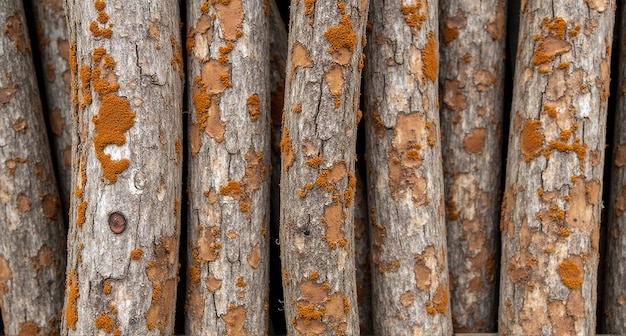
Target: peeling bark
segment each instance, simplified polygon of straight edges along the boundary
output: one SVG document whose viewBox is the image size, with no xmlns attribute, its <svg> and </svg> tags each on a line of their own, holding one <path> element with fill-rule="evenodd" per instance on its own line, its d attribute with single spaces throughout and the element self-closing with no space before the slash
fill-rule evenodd
<svg viewBox="0 0 626 336">
<path fill-rule="evenodd" d="M 311 2 L 293 0 L 291 4 L 289 51 L 285 97 L 285 121 L 281 144 L 282 157 L 280 234 L 287 326 L 288 333 L 325 335 L 336 334 L 359 335 L 354 262 L 354 196 L 356 181 L 354 166 L 360 79 L 360 63 L 368 1 Z"/>
<path fill-rule="evenodd" d="M 515 73 L 505 195 L 502 207 L 502 253 L 499 319 L 499 333 L 507 335 L 543 335 L 554 334 L 589 335 L 595 332 L 598 247 L 607 104 L 609 89 L 610 52 L 614 20 L 614 1 L 554 1 L 550 7 L 541 1 L 531 0 L 521 6 L 518 58 Z"/>
<path fill-rule="evenodd" d="M 437 1 L 420 1 L 415 5 L 405 5 L 400 1 L 387 2 L 374 0 L 370 9 L 372 26 L 369 38 L 365 79 L 367 152 L 368 158 L 368 194 L 370 207 L 374 329 L 376 334 L 385 335 L 414 334 L 447 335 L 452 332 L 448 298 L 449 285 L 447 264 L 443 193 L 443 182 L 438 101 L 438 40 Z"/>
<path fill-rule="evenodd" d="M 177 2 L 161 1 L 127 3 L 99 1 L 66 1 L 70 38 L 70 68 L 72 72 L 72 189 L 68 246 L 67 282 L 62 334 L 81 335 L 102 333 L 154 335 L 171 333 L 173 329 L 178 263 L 178 246 L 181 190 L 182 86 L 183 67 Z"/>
<path fill-rule="evenodd" d="M 442 146 L 447 214 L 446 218 L 452 318 L 455 332 L 493 332 L 497 330 L 497 304 L 496 283 L 498 252 L 499 193 L 501 158 L 501 127 L 503 107 L 506 2 L 502 0 L 472 1 L 446 0 L 441 3 L 440 27 L 441 31 L 441 104 Z"/>
<path fill-rule="evenodd" d="M 5 334 L 10 335 L 42 333 L 47 334 L 58 333 L 62 306 L 63 286 L 63 272 L 65 268 L 65 235 L 63 221 L 42 110 L 22 3 L 14 1 L 0 1 L 0 67 L 2 71 L 0 79 L 0 231 L 0 302 Z"/>
<path fill-rule="evenodd" d="M 610 196 L 608 206 L 607 252 L 605 257 L 606 263 L 606 271 L 604 289 L 604 308 L 605 316 L 603 320 L 602 332 L 610 334 L 626 334 L 626 281 L 626 253 L 626 201 L 626 49 L 624 44 L 626 36 L 626 20 L 622 19 L 621 26 L 619 65 L 619 72 L 615 77 L 620 85 L 617 91 L 617 103 L 615 109 L 613 163 L 611 167 L 611 175 Z M 622 6 L 622 18 L 626 18 L 626 7 Z"/>
<path fill-rule="evenodd" d="M 52 135 L 50 144 L 56 169 L 63 213 L 68 214 L 70 199 L 71 173 L 71 124 L 70 109 L 71 75 L 69 65 L 69 43 L 65 12 L 61 0 L 48 1 L 38 0 L 30 0 L 34 13 L 42 65 L 47 106 L 46 114 Z"/>
<path fill-rule="evenodd" d="M 268 256 L 270 131 L 269 124 L 269 57 L 268 16 L 262 0 L 246 1 L 187 1 L 187 15 L 189 30 L 187 36 L 191 116 L 189 127 L 191 142 L 189 173 L 191 183 L 189 235 L 190 243 L 188 250 L 190 265 L 188 269 L 186 331 L 190 334 L 215 334 L 238 335 L 252 333 L 264 334 L 267 330 L 268 290 Z"/>
</svg>

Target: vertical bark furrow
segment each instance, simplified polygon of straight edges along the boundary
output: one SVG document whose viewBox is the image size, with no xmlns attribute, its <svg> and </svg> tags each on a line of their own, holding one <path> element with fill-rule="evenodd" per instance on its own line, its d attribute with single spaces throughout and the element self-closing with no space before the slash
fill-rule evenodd
<svg viewBox="0 0 626 336">
<path fill-rule="evenodd" d="M 0 232 L 0 305 L 4 326 L 4 333 L 8 335 L 29 334 L 58 334 L 64 285 L 63 274 L 65 267 L 65 231 L 50 152 L 31 52 L 24 12 L 21 1 L 0 1 L 0 113 Z"/>
<path fill-rule="evenodd" d="M 370 264 L 371 260 L 370 247 L 370 243 L 369 208 L 367 202 L 365 189 L 366 187 L 365 182 L 361 177 L 357 170 L 355 170 L 356 182 L 354 201 L 355 258 L 357 295 L 357 299 L 359 312 L 359 321 L 360 333 L 364 335 L 374 335 L 372 310 L 371 269 Z"/>
<path fill-rule="evenodd" d="M 288 333 L 325 335 L 336 334 L 359 335 L 354 262 L 354 248 L 353 203 L 356 181 L 354 169 L 357 122 L 363 38 L 367 11 L 367 1 L 293 1 L 291 3 L 288 59 L 284 111 L 284 128 L 281 143 L 282 159 L 280 233 L 281 257 L 283 265 L 286 316 Z"/>
<path fill-rule="evenodd" d="M 189 162 L 190 189 L 189 256 L 186 329 L 189 334 L 264 334 L 267 329 L 268 289 L 269 191 L 270 186 L 269 61 L 268 13 L 264 11 L 264 1 L 231 0 L 227 1 L 187 1 L 188 37 L 188 74 L 190 102 L 192 113 L 189 126 L 191 146 Z"/>
<path fill-rule="evenodd" d="M 68 238 L 68 274 L 63 321 L 63 334 L 80 335 L 101 333 L 154 335 L 172 333 L 176 293 L 181 186 L 180 143 L 182 136 L 182 56 L 179 27 L 179 9 L 176 1 L 135 2 L 95 1 L 66 1 L 70 38 L 70 68 L 72 72 L 72 185 L 70 227 Z"/>
<path fill-rule="evenodd" d="M 609 90 L 610 53 L 614 19 L 614 1 L 553 1 L 550 7 L 542 1 L 531 0 L 522 4 L 521 11 L 518 56 L 515 72 L 506 183 L 501 219 L 502 243 L 499 332 L 508 335 L 543 335 L 552 334 L 589 335 L 595 332 L 598 248 L 607 105 Z"/>
<path fill-rule="evenodd" d="M 501 157 L 501 128 L 503 104 L 506 2 L 502 0 L 480 1 L 446 0 L 440 3 L 441 57 L 440 88 L 443 163 L 445 182 L 447 235 L 452 317 L 455 332 L 495 332 L 497 328 L 497 301 L 496 286 L 498 251 L 499 196 Z"/>
<path fill-rule="evenodd" d="M 606 272 L 604 288 L 604 309 L 605 315 L 601 332 L 612 334 L 626 334 L 626 284 L 626 238 L 626 110 L 626 47 L 624 43 L 626 36 L 626 6 L 622 5 L 620 38 L 619 71 L 614 77 L 619 83 L 614 125 L 614 137 L 613 160 L 610 164 L 612 173 L 608 209 L 607 251 L 606 256 Z"/>
<path fill-rule="evenodd" d="M 45 80 L 44 84 L 47 104 L 46 109 L 46 114 L 52 135 L 50 145 L 57 171 L 59 192 L 64 215 L 68 212 L 70 200 L 71 172 L 71 128 L 70 105 L 71 77 L 69 63 L 69 45 L 65 11 L 61 1 L 50 1 L 30 0 L 33 7 L 38 40 L 38 44 Z"/>
</svg>

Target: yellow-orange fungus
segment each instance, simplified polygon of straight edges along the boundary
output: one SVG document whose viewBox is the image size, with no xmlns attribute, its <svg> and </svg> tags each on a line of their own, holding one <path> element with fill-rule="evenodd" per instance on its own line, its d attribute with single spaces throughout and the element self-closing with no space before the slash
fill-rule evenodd
<svg viewBox="0 0 626 336">
<path fill-rule="evenodd" d="M 339 51 L 342 47 L 354 52 L 356 40 L 356 35 L 352 29 L 352 24 L 350 19 L 350 15 L 344 15 L 340 20 L 338 25 L 329 27 L 324 34 L 325 38 L 327 39 L 330 44 L 329 53 Z"/>
<path fill-rule="evenodd" d="M 433 32 L 430 32 L 427 37 L 428 39 L 425 47 L 422 52 L 422 58 L 423 62 L 422 67 L 423 72 L 427 78 L 434 82 L 437 77 L 438 65 L 437 52 L 436 45 Z M 421 82 L 425 83 L 425 78 L 423 78 Z"/>
<path fill-rule="evenodd" d="M 520 150 L 525 157 L 525 161 L 528 162 L 539 154 L 541 150 L 545 137 L 541 132 L 540 127 L 542 122 L 538 120 L 529 120 L 525 122 L 521 135 L 520 146 Z"/>
<path fill-rule="evenodd" d="M 583 280 L 583 272 L 581 266 L 574 260 L 571 258 L 563 261 L 559 266 L 558 273 L 560 274 L 562 282 L 568 287 L 572 289 L 576 289 L 581 287 Z"/>
<path fill-rule="evenodd" d="M 106 314 L 100 314 L 96 316 L 95 321 L 95 327 L 98 329 L 104 329 L 107 333 L 111 333 L 113 330 L 114 325 L 113 320 L 110 315 Z"/>
<path fill-rule="evenodd" d="M 129 161 L 126 157 L 115 161 L 111 159 L 111 155 L 104 152 L 104 149 L 109 145 L 123 146 L 126 142 L 126 138 L 124 132 L 129 130 L 134 124 L 134 120 L 135 115 L 130 109 L 129 103 L 127 99 L 110 94 L 106 94 L 102 99 L 98 114 L 92 117 L 95 129 L 94 143 L 96 155 L 101 164 L 104 176 L 110 181 L 114 183 L 117 181 L 117 175 L 129 167 Z"/>
<path fill-rule="evenodd" d="M 422 28 L 422 24 L 426 19 L 426 14 L 420 13 L 423 6 L 421 2 L 414 5 L 401 5 L 400 10 L 404 16 L 405 21 L 408 26 L 420 29 Z"/>
<path fill-rule="evenodd" d="M 75 269 L 72 269 L 68 278 L 67 303 L 65 313 L 65 319 L 68 326 L 71 330 L 76 330 L 76 323 L 78 319 L 76 302 L 80 295 L 78 289 L 78 281 Z"/>
</svg>

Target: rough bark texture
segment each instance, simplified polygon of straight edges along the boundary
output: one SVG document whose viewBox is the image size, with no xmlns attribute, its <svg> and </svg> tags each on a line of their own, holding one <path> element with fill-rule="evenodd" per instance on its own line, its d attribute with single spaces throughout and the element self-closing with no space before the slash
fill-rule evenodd
<svg viewBox="0 0 626 336">
<path fill-rule="evenodd" d="M 50 145 L 55 162 L 62 207 L 64 215 L 68 212 L 70 200 L 71 172 L 71 128 L 70 105 L 71 77 L 69 63 L 69 44 L 65 13 L 62 0 L 45 1 L 41 0 L 30 0 L 34 14 L 42 66 L 44 72 L 47 116 L 52 134 Z"/>
<path fill-rule="evenodd" d="M 181 188 L 182 88 L 183 67 L 180 42 L 178 5 L 171 1 L 133 2 L 78 1 L 68 0 L 66 4 L 70 36 L 70 61 L 73 105 L 72 190 L 68 254 L 67 281 L 62 334 L 81 335 L 103 333 L 152 335 L 172 333 L 177 283 L 179 222 Z"/>
<path fill-rule="evenodd" d="M 441 32 L 441 108 L 442 146 L 447 214 L 446 218 L 452 319 L 455 332 L 484 332 L 497 330 L 497 305 L 496 283 L 498 252 L 499 195 L 501 158 L 501 126 L 503 105 L 506 1 L 502 0 L 446 0 L 441 2 L 440 28 Z"/>
<path fill-rule="evenodd" d="M 626 6 L 622 6 L 621 38 L 620 36 L 619 72 L 615 77 L 619 84 L 617 100 L 615 111 L 613 161 L 611 167 L 612 177 L 611 175 L 610 198 L 608 204 L 608 225 L 606 262 L 606 271 L 604 289 L 604 311 L 606 315 L 603 320 L 602 332 L 619 335 L 626 334 L 626 280 L 626 230 L 626 182 L 626 43 Z"/>
<path fill-rule="evenodd" d="M 593 335 L 595 330 L 598 248 L 607 102 L 609 93 L 610 52 L 614 19 L 614 1 L 553 1 L 549 7 L 543 1 L 531 0 L 521 5 L 518 57 L 515 73 L 505 195 L 502 208 L 502 253 L 499 319 L 499 333 L 507 335 Z"/>
<path fill-rule="evenodd" d="M 354 262 L 354 217 L 353 210 L 356 181 L 354 169 L 359 93 L 363 40 L 368 1 L 304 1 L 292 0 L 291 6 L 285 102 L 284 128 L 281 143 L 282 157 L 280 233 L 281 256 L 283 271 L 287 328 L 289 334 L 336 334 L 359 335 Z"/>
<path fill-rule="evenodd" d="M 374 329 L 377 335 L 417 334 L 446 335 L 452 332 L 448 296 L 449 287 L 446 254 L 442 160 L 441 156 L 438 99 L 438 26 L 436 1 L 419 1 L 414 5 L 405 5 L 400 1 L 384 1 L 376 0 L 372 2 L 369 19 L 372 24 L 367 52 L 367 65 L 365 77 L 367 150 L 368 160 L 368 188 L 372 240 L 372 273 Z"/>
<path fill-rule="evenodd" d="M 357 296 L 359 319 L 359 325 L 360 333 L 364 335 L 374 335 L 373 326 L 371 282 L 370 234 L 369 211 L 365 190 L 366 187 L 357 169 L 355 174 L 356 178 L 354 214 L 355 248 L 355 257 Z"/>
<path fill-rule="evenodd" d="M 269 8 L 262 0 L 247 1 L 232 0 L 228 1 L 187 1 L 189 69 L 191 120 L 189 127 L 191 140 L 189 174 L 191 182 L 189 235 L 190 241 L 186 331 L 190 334 L 218 334 L 237 335 L 249 333 L 262 334 L 267 330 L 268 291 L 269 167 L 270 156 L 269 119 L 269 43 L 267 27 Z"/>
<path fill-rule="evenodd" d="M 2 70 L 0 77 L 0 165 L 0 231 L 0 304 L 4 325 L 4 332 L 8 335 L 45 333 L 50 334 L 58 332 L 63 294 L 63 272 L 65 268 L 65 249 L 63 220 L 50 153 L 32 58 L 22 3 L 18 1 L 0 1 L 0 66 Z"/>
</svg>

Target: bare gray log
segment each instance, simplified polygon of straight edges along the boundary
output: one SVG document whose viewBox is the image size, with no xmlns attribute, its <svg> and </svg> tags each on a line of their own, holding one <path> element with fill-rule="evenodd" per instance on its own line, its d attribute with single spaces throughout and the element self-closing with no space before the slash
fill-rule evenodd
<svg viewBox="0 0 626 336">
<path fill-rule="evenodd" d="M 53 334 L 59 331 L 64 283 L 63 272 L 65 268 L 65 235 L 63 221 L 39 95 L 22 2 L 2 0 L 0 4 L 0 67 L 2 71 L 0 79 L 0 232 L 0 304 L 4 325 L 4 333 L 8 335 L 27 334 Z"/>
<path fill-rule="evenodd" d="M 43 71 L 45 80 L 44 84 L 47 106 L 46 113 L 52 134 L 50 146 L 52 151 L 58 179 L 58 186 L 64 215 L 68 213 L 70 198 L 71 176 L 71 124 L 70 109 L 71 75 L 69 65 L 69 45 L 65 11 L 61 0 L 50 1 L 36 0 L 29 0 L 33 8 Z"/>
<path fill-rule="evenodd" d="M 72 109 L 72 189 L 68 255 L 67 280 L 62 333 L 70 335 L 90 335 L 101 333 L 149 335 L 170 334 L 173 328 L 177 281 L 179 222 L 181 186 L 182 91 L 183 63 L 179 29 L 179 11 L 177 1 L 132 2 L 96 1 L 66 1 L 70 36 L 70 62 L 73 104 Z"/>
<path fill-rule="evenodd" d="M 446 256 L 445 213 L 438 102 L 438 38 L 437 1 L 419 1 L 414 5 L 405 5 L 401 0 L 389 1 L 373 0 L 370 12 L 371 29 L 367 51 L 367 64 L 365 76 L 366 104 L 365 108 L 368 164 L 368 193 L 370 209 L 374 330 L 376 334 L 385 335 L 415 334 L 448 335 L 452 330 L 449 300 L 449 283 Z"/>
<path fill-rule="evenodd" d="M 607 216 L 608 222 L 606 256 L 606 271 L 604 289 L 604 316 L 602 328 L 603 332 L 613 334 L 626 334 L 626 234 L 626 174 L 626 49 L 621 42 L 619 58 L 619 72 L 614 77 L 618 80 L 619 86 L 617 93 L 617 103 L 615 109 L 613 162 L 611 169 L 611 182 Z M 626 37 L 626 20 L 622 19 L 620 28 L 621 35 L 618 41 L 623 41 Z M 622 18 L 626 18 L 626 7 L 622 6 Z"/>
<path fill-rule="evenodd" d="M 281 256 L 283 271 L 287 329 L 289 334 L 329 335 L 334 334 L 359 335 L 355 277 L 354 240 L 354 195 L 356 183 L 354 169 L 358 106 L 363 40 L 368 1 L 356 1 L 319 2 L 292 0 L 291 7 L 285 100 L 284 128 L 281 143 L 282 157 L 280 233 Z"/>
<path fill-rule="evenodd" d="M 195 0 L 187 2 L 188 35 L 189 95 L 192 112 L 189 126 L 191 143 L 189 163 L 190 188 L 189 255 L 186 328 L 187 333 L 196 335 L 217 334 L 223 335 L 264 334 L 267 328 L 269 258 L 268 257 L 270 131 L 269 124 L 269 47 L 268 26 L 269 4 L 261 0 L 247 1 L 236 0 L 211 2 Z"/>
<path fill-rule="evenodd" d="M 499 333 L 505 335 L 593 335 L 595 331 L 598 248 L 607 105 L 610 79 L 610 53 L 614 20 L 614 1 L 553 1 L 549 7 L 544 1 L 531 0 L 522 4 L 521 11 L 518 56 L 515 72 L 505 194 L 502 209 L 502 252 L 499 318 Z"/>
<path fill-rule="evenodd" d="M 497 331 L 497 296 L 496 277 L 498 273 L 499 197 L 501 157 L 501 127 L 503 107 L 506 2 L 502 0 L 477 1 L 469 0 L 447 0 L 440 2 L 441 60 L 441 124 L 443 137 L 442 146 L 447 215 L 446 219 L 452 319 L 455 332 L 478 332 Z"/>
</svg>

